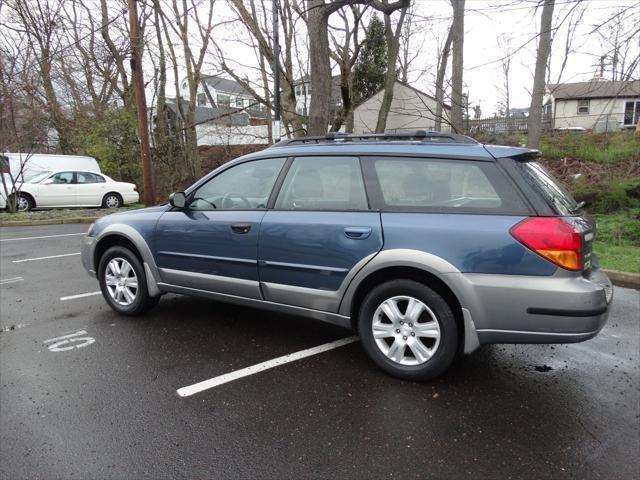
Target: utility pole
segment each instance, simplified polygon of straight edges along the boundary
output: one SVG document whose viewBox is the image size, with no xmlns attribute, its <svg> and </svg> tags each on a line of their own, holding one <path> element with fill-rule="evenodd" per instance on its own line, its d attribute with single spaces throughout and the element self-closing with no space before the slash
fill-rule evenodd
<svg viewBox="0 0 640 480">
<path fill-rule="evenodd" d="M 278 16 L 278 0 L 273 0 L 272 14 L 273 24 L 273 52 L 274 56 L 273 61 L 274 85 L 274 96 L 273 105 L 274 111 L 272 129 L 272 135 L 274 144 L 280 141 L 281 133 L 280 99 L 279 74 L 279 56 L 280 52 L 279 39 Z"/>
<path fill-rule="evenodd" d="M 153 186 L 151 171 L 151 161 L 147 114 L 145 92 L 141 62 L 140 37 L 136 0 L 128 0 L 128 4 L 130 27 L 130 39 L 132 56 L 130 61 L 133 80 L 137 114 L 138 134 L 141 147 L 141 160 L 143 176 L 143 199 L 145 206 L 152 206 L 155 202 L 155 197 Z"/>
</svg>

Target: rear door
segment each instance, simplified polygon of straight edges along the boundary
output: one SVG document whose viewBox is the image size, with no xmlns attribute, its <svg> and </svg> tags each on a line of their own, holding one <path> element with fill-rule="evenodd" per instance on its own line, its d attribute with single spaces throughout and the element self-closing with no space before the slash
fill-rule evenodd
<svg viewBox="0 0 640 480">
<path fill-rule="evenodd" d="M 336 312 L 350 273 L 355 273 L 382 248 L 383 239 L 379 212 L 369 210 L 359 159 L 355 157 L 317 156 L 313 157 L 300 157 L 293 159 L 279 192 L 273 209 L 268 211 L 262 221 L 258 252 L 260 282 L 265 299 L 270 301 L 326 311 Z"/>
<path fill-rule="evenodd" d="M 78 205 L 85 205 L 96 206 L 102 204 L 102 200 L 107 191 L 107 186 L 104 176 L 91 172 L 76 172 L 77 192 L 77 201 Z"/>
<path fill-rule="evenodd" d="M 53 175 L 38 185 L 38 192 L 36 201 L 37 207 L 54 206 L 72 206 L 76 205 L 76 187 L 75 172 L 60 172 Z"/>
</svg>

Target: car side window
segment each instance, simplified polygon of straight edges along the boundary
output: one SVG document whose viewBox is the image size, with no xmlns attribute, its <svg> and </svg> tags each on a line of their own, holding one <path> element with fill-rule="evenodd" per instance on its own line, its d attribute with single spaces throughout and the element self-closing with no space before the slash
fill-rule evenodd
<svg viewBox="0 0 640 480">
<path fill-rule="evenodd" d="M 242 210 L 265 209 L 276 180 L 285 162 L 286 158 L 272 158 L 246 162 L 232 167 L 220 173 L 198 188 L 190 197 L 188 207 L 193 210 L 233 209 Z"/>
<path fill-rule="evenodd" d="M 275 204 L 275 209 L 292 210 L 368 210 L 368 203 L 358 157 L 322 157 L 299 157 L 294 160 L 282 186 Z"/>
<path fill-rule="evenodd" d="M 417 158 L 406 159 L 400 158 L 375 158 L 372 163 L 380 189 L 382 208 L 393 210 L 466 211 L 525 212 L 526 208 L 512 188 L 506 184 L 495 164 L 488 162 L 478 162 L 462 160 L 448 160 Z"/>
<path fill-rule="evenodd" d="M 93 173 L 87 172 L 77 172 L 77 183 L 80 184 L 106 183 L 103 177 L 99 175 Z"/>
<path fill-rule="evenodd" d="M 53 184 L 70 184 L 74 183 L 74 173 L 72 172 L 60 172 L 50 177 L 52 181 Z"/>
</svg>

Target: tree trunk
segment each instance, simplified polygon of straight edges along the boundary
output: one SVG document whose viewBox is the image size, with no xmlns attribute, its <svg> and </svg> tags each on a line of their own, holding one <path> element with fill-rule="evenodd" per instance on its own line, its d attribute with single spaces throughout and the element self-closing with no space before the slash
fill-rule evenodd
<svg viewBox="0 0 640 480">
<path fill-rule="evenodd" d="M 376 133 L 384 133 L 389 112 L 393 99 L 394 91 L 394 87 L 397 77 L 396 70 L 396 66 L 399 50 L 399 39 L 406 14 L 407 6 L 401 10 L 395 33 L 392 28 L 390 14 L 384 14 L 385 31 L 385 35 L 387 42 L 388 55 L 387 60 L 387 71 L 385 77 L 384 93 L 376 124 Z"/>
<path fill-rule="evenodd" d="M 307 0 L 307 23 L 310 45 L 309 57 L 312 92 L 310 104 L 308 132 L 312 136 L 326 134 L 329 122 L 329 107 L 331 95 L 331 79 L 330 56 L 328 36 L 328 14 L 325 7 L 324 0 Z"/>
<path fill-rule="evenodd" d="M 529 148 L 538 148 L 542 130 L 542 112 L 547 62 L 551 49 L 551 33 L 554 4 L 555 0 L 544 0 L 541 18 L 541 23 L 533 86 L 528 122 L 528 144 Z"/>
<path fill-rule="evenodd" d="M 448 58 L 450 53 L 453 35 L 453 24 L 450 28 L 441 54 L 440 61 L 437 72 L 435 89 L 436 93 L 436 98 L 435 123 L 434 125 L 435 131 L 440 132 L 442 127 L 442 122 L 444 107 L 444 83 L 448 62 Z"/>
<path fill-rule="evenodd" d="M 464 24 L 464 16 L 465 0 L 451 0 L 453 11 L 453 22 L 451 28 L 453 32 L 452 43 L 452 84 L 451 99 L 452 103 L 451 108 L 451 125 L 456 132 L 461 132 L 463 129 L 463 111 L 465 104 L 463 94 L 463 70 Z"/>
</svg>

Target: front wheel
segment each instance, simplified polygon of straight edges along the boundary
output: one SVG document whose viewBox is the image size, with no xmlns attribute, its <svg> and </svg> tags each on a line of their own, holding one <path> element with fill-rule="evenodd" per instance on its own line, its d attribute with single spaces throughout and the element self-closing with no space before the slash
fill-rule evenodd
<svg viewBox="0 0 640 480">
<path fill-rule="evenodd" d="M 143 266 L 135 254 L 125 247 L 115 246 L 108 249 L 100 259 L 98 270 L 98 276 L 101 290 L 105 299 L 112 309 L 121 314 L 131 316 L 143 314 L 157 304 L 159 297 L 151 297 L 147 291 L 146 277 Z"/>
<path fill-rule="evenodd" d="M 27 195 L 19 193 L 16 201 L 16 207 L 17 211 L 22 212 L 30 211 L 34 207 L 33 200 Z"/>
<path fill-rule="evenodd" d="M 432 379 L 443 373 L 452 363 L 455 357 L 458 343 L 458 329 L 452 309 L 443 297 L 426 285 L 410 280 L 393 280 L 380 285 L 373 289 L 364 300 L 359 313 L 358 322 L 359 333 L 363 347 L 372 360 L 387 373 L 402 379 L 416 381 L 424 381 Z"/>
</svg>

